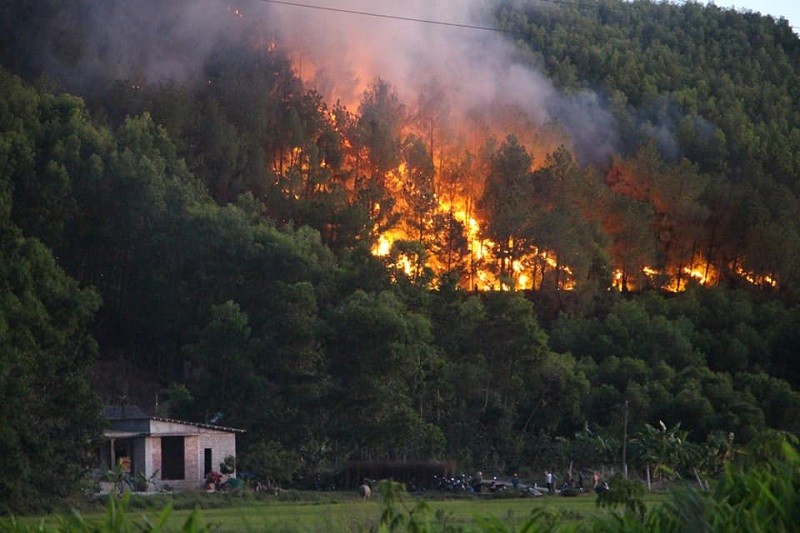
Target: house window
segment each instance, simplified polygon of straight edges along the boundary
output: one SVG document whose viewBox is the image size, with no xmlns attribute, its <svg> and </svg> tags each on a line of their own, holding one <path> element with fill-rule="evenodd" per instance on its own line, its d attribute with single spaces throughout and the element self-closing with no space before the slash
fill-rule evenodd
<svg viewBox="0 0 800 533">
<path fill-rule="evenodd" d="M 183 480 L 185 477 L 184 439 L 184 438 L 185 437 L 161 437 L 161 453 L 162 479 L 167 480 Z"/>
<path fill-rule="evenodd" d="M 212 470 L 212 448 L 204 448 L 204 473 L 206 477 Z"/>
</svg>

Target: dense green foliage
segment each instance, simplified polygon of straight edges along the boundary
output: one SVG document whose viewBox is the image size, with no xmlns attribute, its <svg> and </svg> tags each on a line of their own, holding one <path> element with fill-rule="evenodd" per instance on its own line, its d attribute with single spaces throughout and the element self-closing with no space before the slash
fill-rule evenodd
<svg viewBox="0 0 800 533">
<path fill-rule="evenodd" d="M 634 471 L 659 477 L 719 475 L 739 444 L 757 439 L 767 428 L 800 432 L 800 368 L 795 360 L 800 320 L 800 184 L 799 42 L 784 22 L 701 6 L 608 1 L 595 8 L 499 3 L 498 24 L 518 36 L 520 49 L 567 91 L 602 90 L 623 133 L 618 152 L 600 168 L 585 166 L 566 148 L 537 154 L 513 136 L 435 168 L 423 137 L 407 131 L 412 112 L 383 79 L 369 85 L 356 111 L 333 105 L 303 86 L 284 52 L 255 50 L 234 41 L 215 49 L 198 83 L 105 80 L 85 98 L 33 88 L 7 70 L 0 71 L 0 331 L 1 461 L 9 475 L 0 480 L 2 504 L 16 508 L 74 489 L 99 430 L 98 400 L 150 402 L 157 395 L 162 414 L 248 429 L 241 443 L 242 466 L 268 479 L 310 484 L 348 459 L 457 459 L 464 467 L 531 472 L 575 462 L 587 467 L 621 463 L 623 427 L 628 427 L 627 461 Z M 555 253 L 562 265 L 536 259 L 536 291 L 464 291 L 470 275 L 465 228 L 454 216 L 435 212 L 434 175 L 445 191 L 468 190 L 478 178 L 485 186 L 475 201 L 499 264 L 489 266 L 503 283 L 515 276 L 513 264 L 541 247 Z M 39 74 L 35 63 L 16 56 L 59 9 L 47 2 L 38 10 L 13 1 L 0 10 L 3 65 L 22 75 Z M 718 285 L 706 288 L 679 278 L 700 251 L 720 273 Z M 677 271 L 680 293 L 666 293 L 641 271 L 647 264 Z M 400 226 L 406 234 L 384 258 L 371 254 L 380 233 Z M 635 294 L 611 289 L 613 269 L 650 290 Z M 407 170 L 400 192 L 391 195 L 390 178 L 401 163 Z M 80 26 L 63 39 L 81 43 Z M 749 284 L 741 272 L 762 276 Z"/>
<path fill-rule="evenodd" d="M 26 234 L 14 221 L 21 219 L 15 207 L 24 203 L 16 199 L 28 192 L 36 197 L 38 184 L 52 193 L 29 210 L 29 221 L 58 218 L 56 212 L 70 207 L 59 203 L 59 193 L 69 189 L 70 183 L 64 167 L 70 162 L 67 158 L 53 160 L 40 148 L 70 117 L 64 112 L 75 100 L 71 98 L 41 98 L 16 79 L 2 73 L 3 106 L 0 110 L 0 192 L 0 373 L 0 466 L 10 474 L 0 479 L 1 507 L 24 508 L 41 497 L 50 498 L 62 497 L 75 490 L 86 467 L 91 464 L 91 454 L 100 426 L 97 396 L 90 389 L 88 377 L 97 346 L 87 333 L 87 327 L 100 303 L 95 290 L 81 288 L 58 264 L 52 252 L 39 240 Z M 54 482 L 56 472 L 60 481 Z"/>
</svg>

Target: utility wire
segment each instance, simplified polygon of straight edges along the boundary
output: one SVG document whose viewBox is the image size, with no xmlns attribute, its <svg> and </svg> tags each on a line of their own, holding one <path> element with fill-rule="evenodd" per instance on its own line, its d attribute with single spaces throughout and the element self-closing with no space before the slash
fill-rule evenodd
<svg viewBox="0 0 800 533">
<path fill-rule="evenodd" d="M 261 2 L 280 5 L 341 13 L 405 21 L 452 27 L 496 32 L 499 33 L 512 33 L 511 31 L 493 27 L 433 20 L 427 19 L 385 14 L 363 11 L 329 7 L 282 0 L 260 0 Z M 539 2 L 572 6 L 577 7 L 600 7 L 600 3 L 563 0 L 539 0 Z M 789 25 L 793 29 L 800 29 L 800 27 Z"/>
<path fill-rule="evenodd" d="M 507 33 L 506 30 L 492 27 L 441 21 L 426 19 L 393 15 L 384 14 L 339 8 L 328 7 L 281 0 L 259 0 L 266 3 L 297 7 L 313 9 L 325 11 L 374 17 L 412 22 L 469 29 Z"/>
</svg>

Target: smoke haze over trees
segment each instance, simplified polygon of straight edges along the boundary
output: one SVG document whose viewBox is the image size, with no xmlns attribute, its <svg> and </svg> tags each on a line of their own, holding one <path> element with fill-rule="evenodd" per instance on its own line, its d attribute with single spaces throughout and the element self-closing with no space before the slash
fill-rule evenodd
<svg viewBox="0 0 800 533">
<path fill-rule="evenodd" d="M 784 21 L 694 4 L 601 1 L 594 5 L 529 2 L 408 2 L 389 15 L 497 28 L 497 32 L 253 2 L 72 2 L 9 2 L 0 9 L 0 369 L 0 394 L 17 402 L 5 407 L 2 461 L 7 471 L 23 471 L 3 489 L 4 505 L 21 508 L 33 493 L 46 496 L 51 479 L 32 466 L 56 456 L 51 475 L 92 464 L 86 453 L 99 428 L 97 403 L 133 399 L 148 408 L 157 395 L 161 414 L 246 428 L 241 458 L 266 448 L 296 466 L 288 476 L 305 482 L 355 459 L 454 459 L 467 467 L 521 471 L 541 461 L 598 463 L 617 460 L 626 401 L 632 435 L 663 422 L 709 452 L 732 433 L 743 444 L 768 429 L 800 431 L 800 368 L 796 360 L 800 314 L 800 42 Z M 611 444 L 611 458 L 587 444 L 595 435 Z M 351 2 L 347 10 L 377 12 L 372 2 Z"/>
</svg>

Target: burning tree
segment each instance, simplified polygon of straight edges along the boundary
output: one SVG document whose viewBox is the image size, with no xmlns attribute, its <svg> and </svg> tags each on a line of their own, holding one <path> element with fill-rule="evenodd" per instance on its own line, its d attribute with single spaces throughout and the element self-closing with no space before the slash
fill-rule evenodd
<svg viewBox="0 0 800 533">
<path fill-rule="evenodd" d="M 485 188 L 478 205 L 487 222 L 483 233 L 491 242 L 487 243 L 490 249 L 499 262 L 497 269 L 501 286 L 515 288 L 519 277 L 515 264 L 519 265 L 522 259 L 533 251 L 532 232 L 533 183 L 531 169 L 533 158 L 514 136 L 510 135 L 491 156 Z"/>
</svg>

